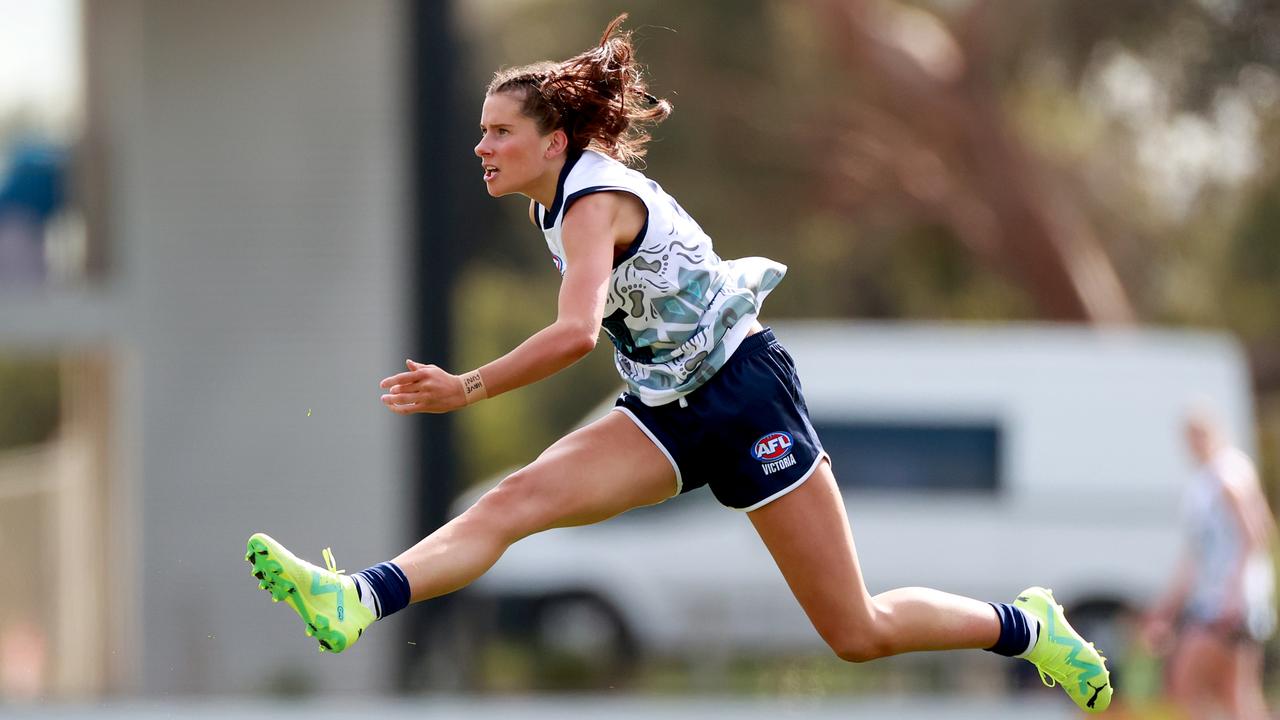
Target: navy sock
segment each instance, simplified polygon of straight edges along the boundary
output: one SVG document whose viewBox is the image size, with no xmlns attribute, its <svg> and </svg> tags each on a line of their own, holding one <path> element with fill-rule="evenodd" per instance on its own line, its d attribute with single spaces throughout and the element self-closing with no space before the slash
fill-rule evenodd
<svg viewBox="0 0 1280 720">
<path fill-rule="evenodd" d="M 1036 625 L 1031 622 L 1024 611 L 1010 604 L 1004 603 L 988 603 L 995 609 L 1000 621 L 1000 633 L 996 644 L 986 650 L 1001 655 L 1012 657 L 1020 655 L 1027 651 L 1032 641 L 1032 632 Z"/>
<path fill-rule="evenodd" d="M 363 603 L 363 588 L 366 584 L 372 592 L 376 618 L 380 619 L 400 610 L 409 605 L 410 589 L 407 578 L 401 569 L 392 562 L 384 562 L 354 574 L 352 578 L 357 578 L 356 587 Z"/>
</svg>

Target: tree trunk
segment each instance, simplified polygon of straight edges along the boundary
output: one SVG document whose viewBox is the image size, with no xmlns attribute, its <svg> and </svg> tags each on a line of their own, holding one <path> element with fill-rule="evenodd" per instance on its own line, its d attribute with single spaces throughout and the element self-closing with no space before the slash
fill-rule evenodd
<svg viewBox="0 0 1280 720">
<path fill-rule="evenodd" d="M 976 2 L 964 25 L 963 45 L 931 15 L 893 3 L 868 0 L 809 0 L 854 74 L 876 93 L 876 113 L 894 124 L 893 138 L 879 136 L 870 144 L 889 147 L 878 160 L 890 163 L 906 194 L 947 225 L 980 258 L 1010 276 L 1033 297 L 1045 318 L 1122 326 L 1134 322 L 1134 311 L 1106 252 L 1083 213 L 1049 171 L 1018 141 L 1005 121 L 1001 105 L 982 68 L 987 43 L 982 32 L 985 3 Z M 852 127 L 853 145 L 867 129 Z M 831 164 L 847 173 L 855 162 Z"/>
</svg>

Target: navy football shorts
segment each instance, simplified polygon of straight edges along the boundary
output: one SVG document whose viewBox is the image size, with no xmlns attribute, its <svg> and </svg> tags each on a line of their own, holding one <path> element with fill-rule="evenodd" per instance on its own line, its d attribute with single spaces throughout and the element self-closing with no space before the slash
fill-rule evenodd
<svg viewBox="0 0 1280 720">
<path fill-rule="evenodd" d="M 794 361 L 768 328 L 745 339 L 727 363 L 705 384 L 684 397 L 685 403 L 673 402 L 657 407 L 646 406 L 634 395 L 624 392 L 613 408 L 629 416 L 652 439 L 674 466 L 679 494 L 708 484 L 719 503 L 743 511 L 755 510 L 800 486 L 812 474 L 826 454 L 810 421 Z"/>
</svg>

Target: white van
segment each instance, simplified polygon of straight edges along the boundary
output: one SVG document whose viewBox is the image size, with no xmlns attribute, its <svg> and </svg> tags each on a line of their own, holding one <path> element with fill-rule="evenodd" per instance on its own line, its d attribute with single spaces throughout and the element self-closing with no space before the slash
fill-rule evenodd
<svg viewBox="0 0 1280 720">
<path fill-rule="evenodd" d="M 1239 344 L 1223 334 L 1165 330 L 1103 330 L 1067 325 L 894 325 L 839 322 L 791 322 L 775 325 L 776 335 L 795 357 L 813 421 L 830 456 L 844 496 L 866 582 L 873 593 L 901 586 L 924 585 L 985 600 L 1009 601 L 1027 584 L 1047 585 L 1076 615 L 1077 626 L 1149 601 L 1169 577 L 1179 546 L 1179 498 L 1191 471 L 1180 428 L 1186 410 L 1196 399 L 1211 398 L 1233 439 L 1252 452 L 1253 412 L 1248 371 Z M 718 505 L 704 487 L 658 506 L 633 511 L 600 525 L 551 531 L 520 541 L 474 587 L 543 643 L 597 656 L 597 662 L 625 662 L 641 652 L 682 655 L 705 652 L 798 650 L 823 647 L 745 516 Z M 607 411 L 611 400 L 588 419 Z"/>
</svg>

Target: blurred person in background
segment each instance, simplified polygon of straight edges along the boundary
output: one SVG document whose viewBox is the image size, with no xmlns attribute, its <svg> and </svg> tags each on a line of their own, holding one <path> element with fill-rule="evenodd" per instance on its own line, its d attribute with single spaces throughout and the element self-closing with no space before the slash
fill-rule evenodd
<svg viewBox="0 0 1280 720">
<path fill-rule="evenodd" d="M 562 63 L 545 62 L 499 71 L 486 92 L 476 152 L 490 196 L 519 194 L 530 198 L 529 221 L 542 231 L 562 279 L 557 320 L 502 357 L 462 375 L 407 360 L 408 371 L 383 380 L 383 402 L 397 414 L 449 412 L 549 377 L 591 352 L 602 328 L 614 344 L 616 366 L 628 387 L 610 414 L 556 442 L 532 463 L 509 476 L 462 514 L 397 557 L 350 576 L 339 574 L 327 548 L 326 570 L 299 559 L 270 537 L 258 532 L 249 538 L 246 556 L 262 588 L 290 604 L 325 651 L 340 652 L 354 643 L 371 623 L 414 603 L 461 589 L 487 571 L 513 542 L 546 529 L 589 524 L 707 485 L 722 504 L 746 513 L 818 633 L 843 660 L 861 662 L 912 651 L 972 648 L 1029 660 L 1048 684 L 1059 683 L 1082 710 L 1105 711 L 1113 695 L 1104 658 L 1071 628 L 1049 590 L 1031 586 L 1010 603 L 988 603 L 923 587 L 899 588 L 872 597 L 866 588 L 832 466 L 810 421 L 793 359 L 758 318 L 763 299 L 782 279 L 787 267 L 763 257 L 721 261 L 698 224 L 658 184 L 626 165 L 640 158 L 649 138 L 641 126 L 665 120 L 672 107 L 648 92 L 628 34 L 617 32 L 625 14 L 608 25 L 598 46 Z"/>
<path fill-rule="evenodd" d="M 61 210 L 65 200 L 66 153 L 55 145 L 27 139 L 17 144 L 12 151 L 9 170 L 0 181 L 0 286 L 34 284 L 44 279 L 46 274 L 45 243 L 46 224 Z"/>
<path fill-rule="evenodd" d="M 1166 676 L 1169 699 L 1194 719 L 1206 718 L 1221 710 L 1237 720 L 1260 720 L 1267 717 L 1262 685 L 1263 642 L 1274 633 L 1276 622 L 1274 566 L 1270 548 L 1276 525 L 1251 459 L 1227 442 L 1217 421 L 1203 408 L 1190 412 L 1185 423 L 1186 442 L 1197 467 L 1194 479 L 1184 492 L 1183 511 L 1187 535 L 1185 549 L 1169 589 L 1144 621 L 1143 640 L 1156 652 L 1169 655 Z"/>
</svg>

